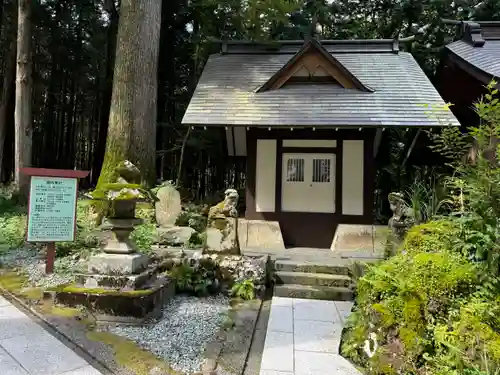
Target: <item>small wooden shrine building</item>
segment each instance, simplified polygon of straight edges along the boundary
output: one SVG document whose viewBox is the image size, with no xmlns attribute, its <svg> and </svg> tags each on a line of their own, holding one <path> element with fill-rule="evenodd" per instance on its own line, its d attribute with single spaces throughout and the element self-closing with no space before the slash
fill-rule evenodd
<svg viewBox="0 0 500 375">
<path fill-rule="evenodd" d="M 330 248 L 338 224 L 373 224 L 375 160 L 383 133 L 386 128 L 399 127 L 411 130 L 459 124 L 448 108 L 435 115 L 429 114 L 429 106 L 444 107 L 445 103 L 410 53 L 400 52 L 398 40 L 350 40 L 320 41 L 311 39 L 304 41 L 285 41 L 263 44 L 246 41 L 233 41 L 221 43 L 221 51 L 209 58 L 183 119 L 183 124 L 194 127 L 220 127 L 225 130 L 228 156 L 247 157 L 245 219 L 279 222 L 285 244 L 289 246 Z"/>
</svg>

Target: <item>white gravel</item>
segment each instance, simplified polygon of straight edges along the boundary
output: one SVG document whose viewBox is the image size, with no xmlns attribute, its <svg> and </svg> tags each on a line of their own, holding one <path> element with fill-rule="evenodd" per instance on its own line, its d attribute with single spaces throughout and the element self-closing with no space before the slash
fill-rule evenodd
<svg viewBox="0 0 500 375">
<path fill-rule="evenodd" d="M 74 282 L 74 274 L 82 271 L 86 268 L 87 260 L 85 256 L 81 257 L 78 255 L 61 258 L 56 258 L 55 265 L 55 272 L 50 275 L 45 275 L 45 259 L 42 251 L 35 248 L 22 248 L 9 251 L 0 255 L 0 264 L 8 268 L 16 268 L 27 274 L 30 283 L 34 286 L 48 288 L 64 284 L 68 284 Z"/>
<path fill-rule="evenodd" d="M 162 320 L 155 325 L 138 327 L 134 326 L 116 326 L 108 328 L 110 332 L 130 339 L 146 350 L 150 351 L 166 361 L 174 370 L 189 374 L 199 372 L 201 368 L 204 346 L 213 339 L 227 316 L 230 301 L 226 296 L 219 295 L 204 298 L 185 296 L 176 296 L 164 307 Z"/>
</svg>

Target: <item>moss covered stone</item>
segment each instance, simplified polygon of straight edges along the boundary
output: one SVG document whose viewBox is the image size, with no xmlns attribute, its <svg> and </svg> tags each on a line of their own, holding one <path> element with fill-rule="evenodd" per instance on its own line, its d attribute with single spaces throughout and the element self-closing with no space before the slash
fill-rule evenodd
<svg viewBox="0 0 500 375">
<path fill-rule="evenodd" d="M 133 297 L 149 295 L 155 291 L 153 289 L 137 290 L 124 290 L 126 291 L 101 288 L 87 288 L 74 285 L 58 286 L 53 290 L 57 292 L 72 293 L 86 294 L 99 295 L 111 295 L 129 297 Z"/>
</svg>

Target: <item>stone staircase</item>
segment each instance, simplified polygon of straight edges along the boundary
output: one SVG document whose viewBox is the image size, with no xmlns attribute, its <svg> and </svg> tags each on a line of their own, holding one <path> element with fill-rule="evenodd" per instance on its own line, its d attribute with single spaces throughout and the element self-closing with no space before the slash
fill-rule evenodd
<svg viewBox="0 0 500 375">
<path fill-rule="evenodd" d="M 349 267 L 347 262 L 343 263 L 339 258 L 337 262 L 313 262 L 297 260 L 281 260 L 277 259 L 275 262 L 275 271 L 276 283 L 274 289 L 274 296 L 296 298 L 325 300 L 350 301 L 354 298 L 352 285 L 352 281 L 349 275 Z"/>
</svg>

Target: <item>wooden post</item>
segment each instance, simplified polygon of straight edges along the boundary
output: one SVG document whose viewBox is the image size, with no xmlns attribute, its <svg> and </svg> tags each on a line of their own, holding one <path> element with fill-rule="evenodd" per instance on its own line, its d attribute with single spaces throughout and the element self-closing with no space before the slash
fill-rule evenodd
<svg viewBox="0 0 500 375">
<path fill-rule="evenodd" d="M 49 242 L 48 244 L 47 242 L 46 257 L 46 265 L 45 270 L 46 274 L 52 274 L 54 271 L 54 267 L 55 257 L 56 251 L 55 242 Z"/>
</svg>

